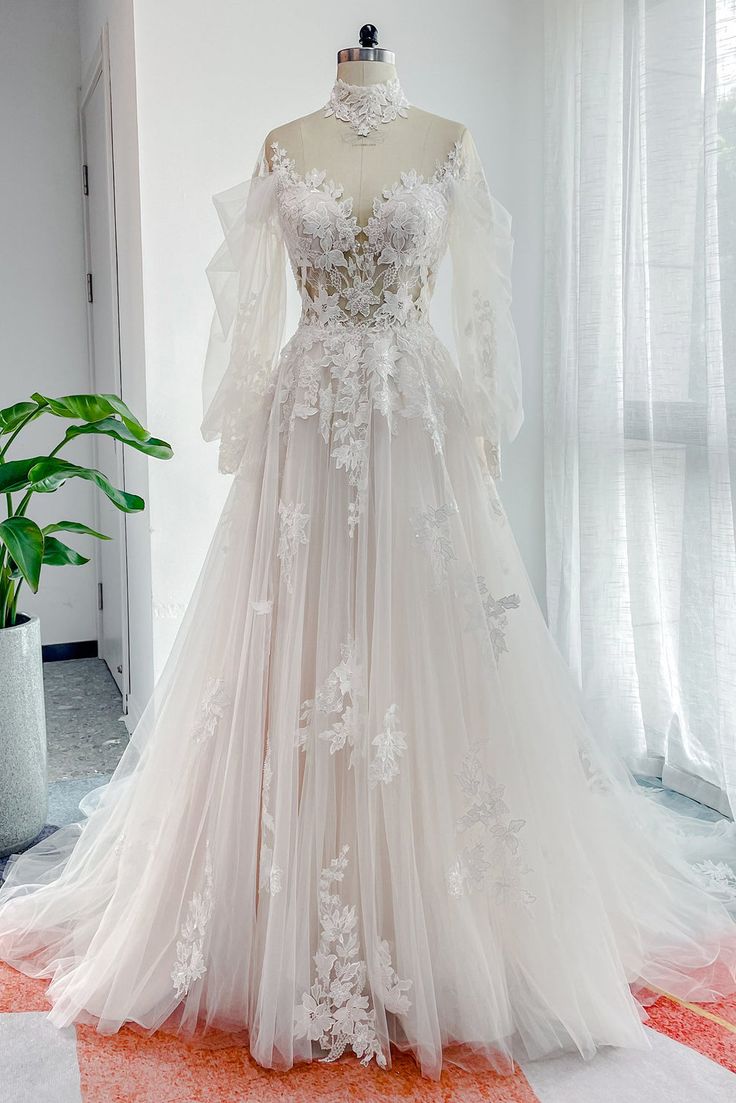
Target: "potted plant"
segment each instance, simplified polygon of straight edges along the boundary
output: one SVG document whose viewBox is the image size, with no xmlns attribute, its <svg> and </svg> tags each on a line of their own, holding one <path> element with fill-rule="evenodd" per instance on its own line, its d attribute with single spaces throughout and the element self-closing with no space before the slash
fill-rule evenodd
<svg viewBox="0 0 736 1103">
<path fill-rule="evenodd" d="M 36 494 L 55 493 L 68 479 L 79 478 L 92 482 L 119 510 L 130 514 L 145 509 L 143 498 L 114 487 L 102 472 L 70 462 L 58 454 L 73 439 L 87 435 L 104 435 L 154 458 L 167 459 L 173 454 L 169 444 L 150 435 L 121 399 L 114 395 L 88 394 L 51 398 L 35 393 L 30 399 L 0 410 L 0 501 L 6 503 L 0 519 L 0 857 L 18 850 L 31 841 L 44 825 L 47 811 L 46 738 L 40 625 L 38 619 L 18 611 L 19 594 L 25 586 L 34 593 L 38 590 L 43 566 L 83 565 L 90 560 L 60 539 L 58 533 L 78 534 L 101 540 L 110 538 L 77 521 L 62 520 L 40 527 L 28 514 Z M 45 456 L 10 458 L 9 453 L 23 429 L 45 414 L 70 422 L 58 444 Z"/>
</svg>

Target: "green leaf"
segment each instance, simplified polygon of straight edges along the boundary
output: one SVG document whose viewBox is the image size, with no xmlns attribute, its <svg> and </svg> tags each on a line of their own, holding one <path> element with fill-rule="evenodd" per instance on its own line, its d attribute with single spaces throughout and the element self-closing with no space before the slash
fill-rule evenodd
<svg viewBox="0 0 736 1103">
<path fill-rule="evenodd" d="M 5 408 L 0 410 L 0 435 L 8 434 L 12 432 L 27 418 L 32 414 L 38 416 L 42 411 L 36 402 L 24 401 Z"/>
<path fill-rule="evenodd" d="M 99 488 L 118 509 L 126 513 L 141 512 L 145 507 L 144 500 L 138 496 L 115 488 L 100 471 L 76 465 L 67 461 L 51 458 L 42 460 L 32 467 L 29 473 L 30 489 L 36 492 L 45 493 L 55 492 L 68 478 L 80 478 L 91 482 Z"/>
<path fill-rule="evenodd" d="M 142 440 L 149 438 L 148 430 L 142 425 L 121 398 L 113 394 L 107 394 L 100 396 L 108 402 L 114 413 L 118 415 L 131 432 L 135 436 Z"/>
<path fill-rule="evenodd" d="M 95 422 L 83 425 L 75 425 L 68 428 L 65 434 L 67 441 L 79 436 L 90 434 L 105 434 L 154 458 L 161 459 L 169 459 L 173 454 L 171 447 L 167 442 L 153 437 L 147 437 L 143 439 L 133 434 L 126 424 L 114 417 L 109 417 Z"/>
<path fill-rule="evenodd" d="M 34 401 L 59 417 L 79 419 L 89 423 L 97 422 L 111 415 L 117 414 L 136 439 L 144 440 L 149 437 L 148 431 L 144 428 L 120 397 L 113 394 L 92 394 L 70 395 L 57 398 L 53 398 L 34 393 L 31 397 Z"/>
<path fill-rule="evenodd" d="M 88 535 L 95 537 L 101 540 L 110 540 L 111 537 L 96 531 L 82 523 L 69 521 L 62 521 L 44 526 L 43 530 L 44 536 L 50 535 L 51 533 L 63 531 Z"/>
<path fill-rule="evenodd" d="M 35 465 L 44 460 L 44 457 L 35 456 L 28 459 L 6 461 L 0 464 L 0 493 L 9 493 L 25 489 L 29 486 L 29 471 Z"/>
<path fill-rule="evenodd" d="M 14 563 L 33 592 L 37 592 L 44 551 L 44 536 L 38 525 L 30 519 L 23 517 L 11 517 L 0 524 L 0 540 L 5 544 Z"/>
<path fill-rule="evenodd" d="M 53 536 L 45 537 L 43 556 L 43 564 L 56 566 L 69 565 L 83 565 L 89 562 L 89 558 L 83 556 L 75 550 Z"/>
</svg>

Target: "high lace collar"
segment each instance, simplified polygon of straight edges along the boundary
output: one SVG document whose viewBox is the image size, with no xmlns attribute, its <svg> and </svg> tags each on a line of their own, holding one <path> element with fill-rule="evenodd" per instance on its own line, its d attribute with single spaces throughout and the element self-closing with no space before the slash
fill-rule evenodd
<svg viewBox="0 0 736 1103">
<path fill-rule="evenodd" d="M 367 136 L 380 125 L 393 121 L 399 116 L 407 118 L 409 103 L 397 78 L 386 82 L 363 85 L 350 84 L 338 78 L 333 87 L 328 102 L 324 107 L 325 116 L 334 115 L 336 119 L 347 122 L 358 135 L 363 137 Z"/>
</svg>

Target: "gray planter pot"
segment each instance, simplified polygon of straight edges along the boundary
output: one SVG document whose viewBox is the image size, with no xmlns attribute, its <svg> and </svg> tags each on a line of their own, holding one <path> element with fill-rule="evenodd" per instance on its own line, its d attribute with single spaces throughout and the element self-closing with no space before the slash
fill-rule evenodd
<svg viewBox="0 0 736 1103">
<path fill-rule="evenodd" d="M 14 627 L 0 629 L 0 857 L 19 851 L 37 835 L 46 822 L 47 800 L 46 734 L 40 625 L 38 617 L 19 617 L 19 623 Z"/>
</svg>

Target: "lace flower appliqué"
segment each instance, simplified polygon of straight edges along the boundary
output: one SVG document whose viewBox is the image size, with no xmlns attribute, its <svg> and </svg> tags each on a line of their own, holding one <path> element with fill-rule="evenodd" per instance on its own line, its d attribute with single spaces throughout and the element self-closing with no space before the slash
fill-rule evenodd
<svg viewBox="0 0 736 1103">
<path fill-rule="evenodd" d="M 692 868 L 710 890 L 726 901 L 736 901 L 736 869 L 724 862 L 715 862 L 711 860 L 707 860 L 693 864 Z"/>
<path fill-rule="evenodd" d="M 176 944 L 176 962 L 171 974 L 171 978 L 177 997 L 182 998 L 188 993 L 193 983 L 203 977 L 206 972 L 204 952 L 204 943 L 206 932 L 213 910 L 213 872 L 209 843 L 207 843 L 204 870 L 204 882 L 202 890 L 194 893 L 189 903 L 186 917 L 180 929 L 180 937 Z"/>
<path fill-rule="evenodd" d="M 288 593 L 293 593 L 293 579 L 292 575 L 294 563 L 299 547 L 308 544 L 308 534 L 309 514 L 304 511 L 301 503 L 295 504 L 280 502 L 279 507 L 280 533 L 277 554 L 282 564 L 282 572 Z"/>
<path fill-rule="evenodd" d="M 372 742 L 376 749 L 375 755 L 369 766 L 369 781 L 371 788 L 379 784 L 389 784 L 399 773 L 399 761 L 407 747 L 404 732 L 399 729 L 398 708 L 397 704 L 392 704 L 385 714 L 382 729 L 374 738 Z"/>
<path fill-rule="evenodd" d="M 320 937 L 317 951 L 314 956 L 316 975 L 309 992 L 303 993 L 301 1003 L 295 1006 L 294 1032 L 296 1038 L 306 1037 L 317 1042 L 326 1053 L 323 1062 L 337 1061 L 349 1046 L 364 1066 L 374 1058 L 381 1069 L 388 1065 L 376 1032 L 376 1015 L 366 991 L 367 965 L 361 954 L 355 905 L 344 905 L 334 886 L 344 879 L 349 849 L 347 844 L 321 873 L 318 900 Z M 380 941 L 377 953 L 383 1001 L 387 1010 L 403 1015 L 411 1005 L 405 994 L 412 982 L 400 980 L 392 967 L 388 942 Z"/>
<path fill-rule="evenodd" d="M 300 723 L 296 733 L 296 745 L 306 749 L 311 734 L 316 730 L 318 717 L 325 718 L 327 726 L 318 731 L 318 739 L 329 744 L 330 755 L 334 755 L 348 746 L 351 750 L 348 767 L 354 767 L 356 754 L 364 754 L 359 740 L 360 726 L 360 697 L 362 689 L 362 670 L 357 658 L 355 642 L 350 636 L 341 647 L 340 660 L 316 691 L 315 697 L 303 701 L 300 711 Z M 399 774 L 399 761 L 407 746 L 404 732 L 399 729 L 398 705 L 392 704 L 385 713 L 381 730 L 371 741 L 376 750 L 368 769 L 369 783 L 372 788 L 380 783 L 387 784 Z"/>
<path fill-rule="evenodd" d="M 389 944 L 386 940 L 380 939 L 377 946 L 377 954 L 380 971 L 381 985 L 384 1005 L 387 1011 L 397 1014 L 406 1014 L 412 1005 L 406 993 L 412 988 L 412 981 L 400 979 L 393 967 Z"/>
<path fill-rule="evenodd" d="M 261 804 L 261 840 L 259 885 L 264 891 L 274 895 L 281 891 L 283 882 L 283 872 L 273 861 L 273 853 L 275 834 L 275 826 L 271 806 L 271 791 L 273 775 L 271 740 L 268 736 L 262 771 Z"/>
<path fill-rule="evenodd" d="M 508 628 L 508 612 L 520 607 L 520 596 L 514 592 L 498 599 L 494 598 L 489 589 L 484 576 L 476 575 L 471 565 L 467 564 L 456 574 L 455 591 L 463 605 L 467 619 L 465 631 L 478 634 L 483 655 L 488 657 L 492 655 L 497 665 L 502 654 L 508 651 L 506 635 Z"/>
<path fill-rule="evenodd" d="M 526 820 L 511 818 L 509 808 L 504 799 L 504 786 L 500 785 L 483 769 L 478 748 L 472 748 L 465 756 L 457 780 L 466 799 L 465 808 L 456 825 L 459 835 L 473 835 L 474 839 L 463 847 L 448 873 L 448 890 L 452 896 L 461 896 L 490 886 L 498 898 L 528 905 L 536 898 L 523 885 L 523 876 L 532 871 L 521 861 L 519 836 Z"/>
<path fill-rule="evenodd" d="M 508 610 L 520 608 L 520 596 L 514 593 L 498 599 L 494 598 L 488 589 L 483 576 L 478 576 L 478 587 L 485 616 L 487 629 L 493 650 L 494 657 L 497 663 L 501 654 L 508 651 L 506 639 L 506 631 L 508 627 L 508 620 L 507 615 Z"/>
<path fill-rule="evenodd" d="M 430 560 L 435 587 L 439 587 L 447 577 L 450 562 L 457 558 L 450 531 L 450 517 L 458 513 L 457 503 L 451 502 L 435 508 L 429 507 L 423 510 L 414 509 L 411 514 L 410 521 L 416 543 L 424 549 Z"/>
<path fill-rule="evenodd" d="M 381 125 L 395 120 L 398 116 L 407 117 L 409 104 L 398 79 L 367 85 L 353 85 L 338 78 L 333 87 L 328 101 L 324 109 L 325 118 L 334 115 L 336 119 L 348 123 L 359 136 L 367 136 Z"/>
<path fill-rule="evenodd" d="M 211 676 L 208 680 L 197 715 L 192 735 L 193 741 L 197 743 L 204 743 L 213 737 L 221 720 L 230 704 L 230 697 L 225 688 L 224 678 Z"/>
<path fill-rule="evenodd" d="M 297 731 L 297 746 L 305 747 L 310 733 L 314 728 L 316 714 L 326 717 L 329 723 L 325 730 L 319 732 L 319 739 L 328 742 L 331 756 L 348 745 L 354 749 L 356 741 L 356 709 L 361 680 L 361 671 L 356 656 L 354 639 L 350 638 L 341 646 L 341 658 L 318 689 L 314 698 L 303 701 L 300 713 L 300 726 Z"/>
</svg>

